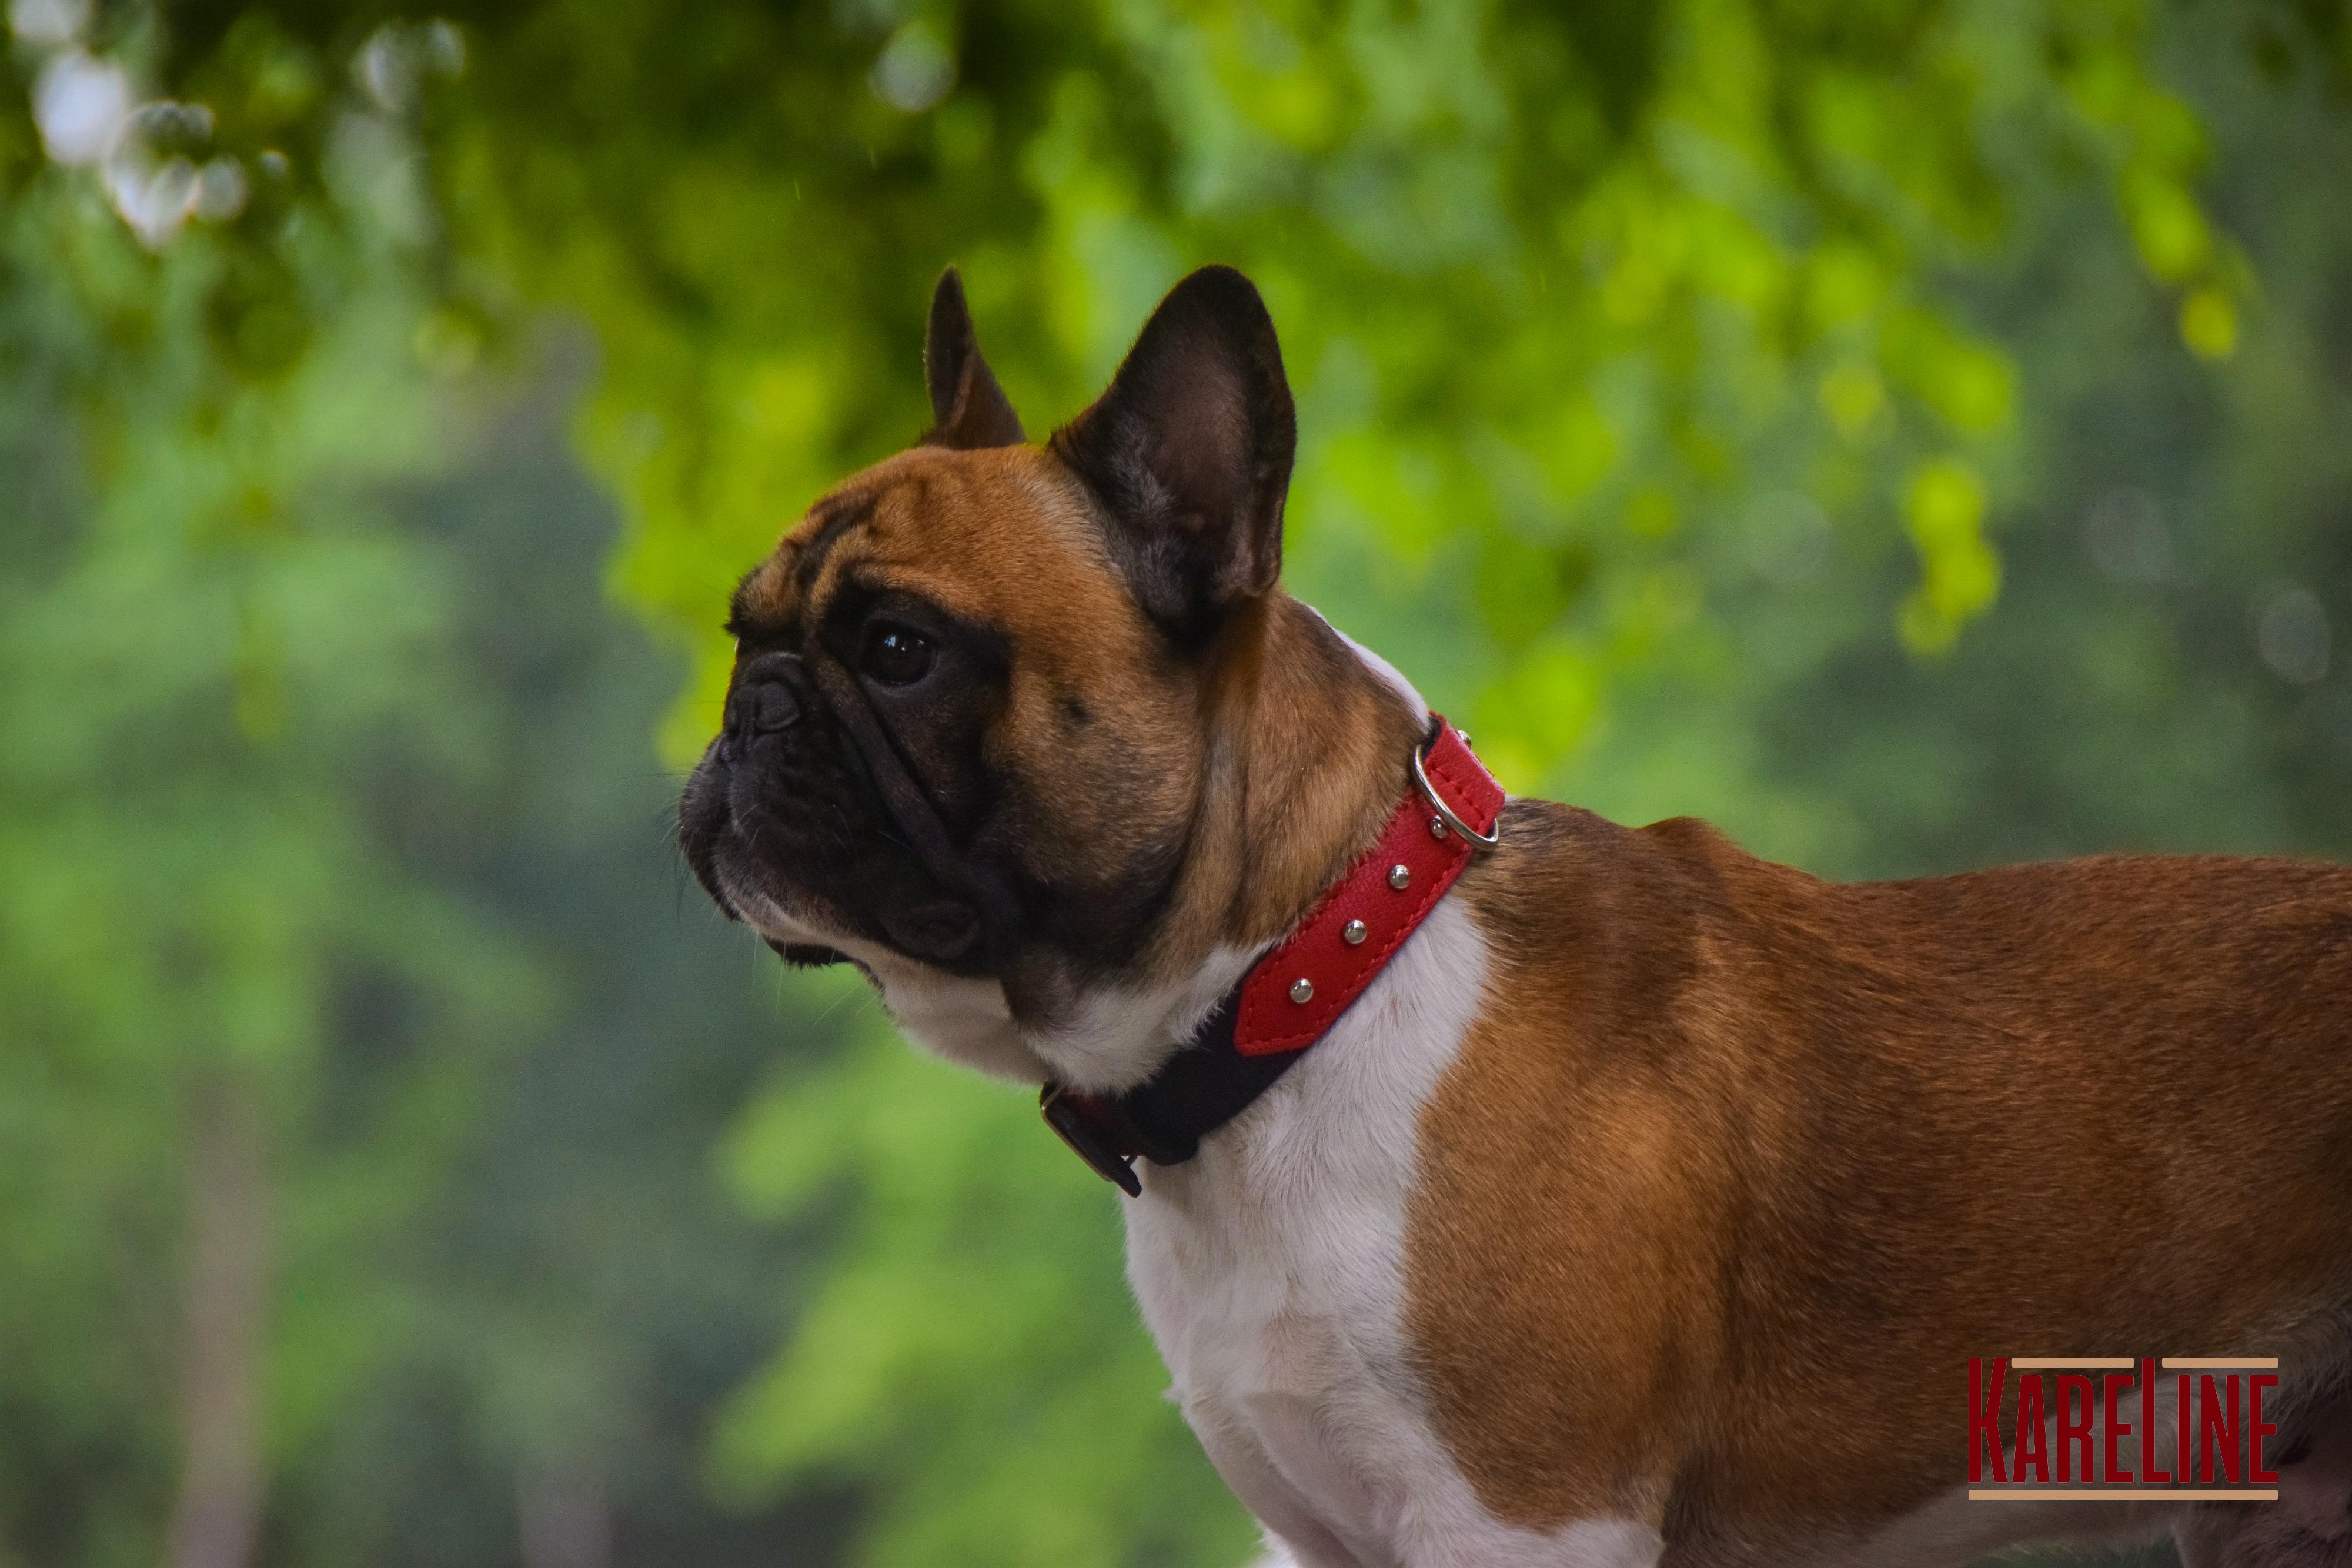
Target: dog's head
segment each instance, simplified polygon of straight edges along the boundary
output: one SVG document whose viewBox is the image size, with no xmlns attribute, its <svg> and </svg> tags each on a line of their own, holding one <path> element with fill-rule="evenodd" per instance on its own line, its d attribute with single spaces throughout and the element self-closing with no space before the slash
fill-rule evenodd
<svg viewBox="0 0 2352 1568">
<path fill-rule="evenodd" d="M 1282 844 L 1267 878 L 1244 877 L 1253 808 L 1328 838 L 1336 804 L 1246 800 L 1266 703 L 1287 705 L 1286 747 L 1308 770 L 1388 745 L 1411 719 L 1395 693 L 1360 715 L 1363 667 L 1343 642 L 1276 591 L 1295 420 L 1274 329 L 1255 288 L 1236 271 L 1196 271 L 1161 302 L 1102 398 L 1041 447 L 1032 445 L 979 350 L 956 274 L 942 277 L 930 312 L 924 366 L 936 424 L 920 444 L 859 473 L 819 499 L 735 591 L 729 628 L 738 644 L 722 729 L 694 772 L 681 805 L 681 842 L 705 889 L 792 961 L 856 961 L 911 1033 L 975 1066 L 1021 1076 L 1071 1075 L 1073 1063 L 1039 1060 L 1034 1041 L 1121 998 L 1171 996 L 1224 951 L 1297 912 L 1264 913 L 1327 875 L 1334 844 Z"/>
</svg>

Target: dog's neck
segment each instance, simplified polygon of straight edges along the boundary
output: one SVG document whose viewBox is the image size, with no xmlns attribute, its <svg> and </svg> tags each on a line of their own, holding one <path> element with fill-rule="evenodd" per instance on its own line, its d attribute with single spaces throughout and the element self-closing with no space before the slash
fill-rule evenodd
<svg viewBox="0 0 2352 1568">
<path fill-rule="evenodd" d="M 1217 902 L 1218 940 L 1233 946 L 1260 947 L 1282 936 L 1306 913 L 1346 866 L 1378 838 L 1408 783 L 1408 758 L 1426 723 L 1426 706 L 1390 668 L 1339 633 L 1315 610 L 1278 591 L 1253 608 L 1260 624 L 1235 629 L 1249 637 L 1219 667 L 1207 696 L 1213 705 L 1203 790 L 1203 842 L 1229 852 L 1195 854 L 1200 892 Z"/>
<path fill-rule="evenodd" d="M 1409 758 L 1426 722 L 1426 706 L 1394 671 L 1335 631 L 1312 609 L 1277 591 L 1239 614 L 1213 651 L 1201 694 L 1205 733 L 1202 789 L 1191 849 L 1148 961 L 1133 984 L 1086 993 L 1048 1027 L 1027 1031 L 1030 1047 L 1058 1081 L 1092 1091 L 1119 1092 L 1147 1078 L 1180 1046 L 1265 950 L 1291 929 L 1351 862 L 1378 839 L 1407 787 Z"/>
</svg>

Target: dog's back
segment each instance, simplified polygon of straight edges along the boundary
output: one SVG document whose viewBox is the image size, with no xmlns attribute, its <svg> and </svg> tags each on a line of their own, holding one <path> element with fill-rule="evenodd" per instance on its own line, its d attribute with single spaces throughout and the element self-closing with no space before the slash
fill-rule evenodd
<svg viewBox="0 0 2352 1568">
<path fill-rule="evenodd" d="M 1423 1117 L 1421 1172 L 1408 1242 L 1409 1312 L 1442 1431 L 1490 1510 L 1529 1527 L 1602 1511 L 1663 1517 L 1678 1561 L 1744 1560 L 1779 1531 L 1879 1526 L 1928 1505 L 1959 1479 L 1969 1356 L 2281 1354 L 2285 1393 L 2336 1371 L 2352 1261 L 2352 870 L 2273 859 L 2111 857 L 1896 883 L 1832 884 L 1749 856 L 1702 824 L 1681 820 L 1634 831 L 1552 803 L 1519 802 L 1506 820 L 1503 846 L 1463 883 L 1493 956 L 1483 1013 Z"/>
</svg>

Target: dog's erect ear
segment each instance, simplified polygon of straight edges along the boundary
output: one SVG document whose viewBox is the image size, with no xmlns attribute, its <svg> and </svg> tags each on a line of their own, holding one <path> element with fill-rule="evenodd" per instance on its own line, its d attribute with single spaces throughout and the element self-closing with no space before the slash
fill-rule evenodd
<svg viewBox="0 0 2352 1568">
<path fill-rule="evenodd" d="M 1296 443 L 1295 414 L 1273 324 L 1256 288 L 1238 270 L 1211 266 L 1182 279 L 1157 308 L 1101 399 L 1053 438 L 1053 447 L 1088 485 L 1111 515 L 1112 544 L 1146 611 L 1183 639 L 1203 638 L 1232 605 L 1271 590 L 1279 573 L 1283 512 Z"/>
<path fill-rule="evenodd" d="M 1021 423 L 980 351 L 958 270 L 950 265 L 938 280 L 929 311 L 924 352 L 925 372 L 935 426 L 925 435 L 922 444 L 967 449 L 1017 445 L 1027 440 Z"/>
</svg>

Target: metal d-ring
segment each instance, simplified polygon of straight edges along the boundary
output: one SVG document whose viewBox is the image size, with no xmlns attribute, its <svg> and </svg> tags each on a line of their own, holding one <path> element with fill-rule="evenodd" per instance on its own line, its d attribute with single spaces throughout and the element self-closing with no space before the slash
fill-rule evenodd
<svg viewBox="0 0 2352 1568">
<path fill-rule="evenodd" d="M 1423 758 L 1425 747 L 1415 747 L 1411 756 L 1412 771 L 1416 784 L 1433 809 L 1452 831 L 1479 849 L 1490 850 L 1499 845 L 1499 819 L 1492 832 L 1481 833 L 1458 816 L 1433 787 L 1424 769 Z"/>
</svg>

